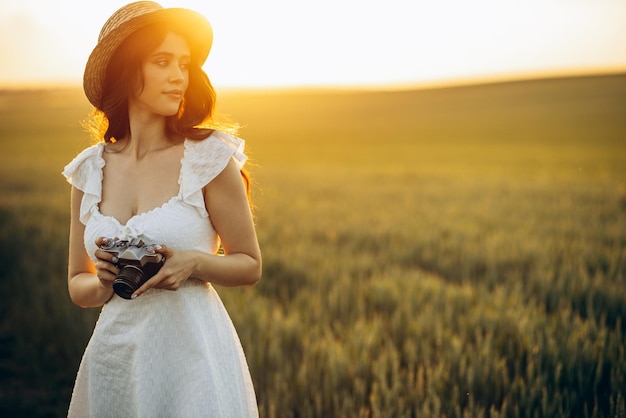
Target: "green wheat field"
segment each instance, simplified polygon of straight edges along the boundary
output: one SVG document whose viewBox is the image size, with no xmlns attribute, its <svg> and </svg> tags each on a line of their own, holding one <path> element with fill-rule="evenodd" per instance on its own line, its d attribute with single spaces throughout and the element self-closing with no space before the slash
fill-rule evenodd
<svg viewBox="0 0 626 418">
<path fill-rule="evenodd" d="M 615 75 L 526 81 L 406 91 L 289 90 L 219 91 L 219 113 L 241 125 L 240 135 L 247 140 L 258 233 L 264 256 L 264 277 L 252 288 L 217 288 L 232 317 L 248 358 L 262 417 L 626 417 L 626 75 Z M 80 124 L 91 110 L 80 89 L 0 91 L 0 417 L 65 417 L 78 364 L 99 310 L 72 306 L 66 290 L 69 187 L 59 172 L 90 140 Z"/>
</svg>

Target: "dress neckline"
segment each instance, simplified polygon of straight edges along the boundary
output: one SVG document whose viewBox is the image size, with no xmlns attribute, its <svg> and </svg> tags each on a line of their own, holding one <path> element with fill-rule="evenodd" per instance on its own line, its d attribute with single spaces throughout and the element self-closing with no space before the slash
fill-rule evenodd
<svg viewBox="0 0 626 418">
<path fill-rule="evenodd" d="M 100 209 L 100 204 L 102 200 L 102 192 L 104 176 L 103 170 L 106 164 L 106 161 L 103 156 L 105 147 L 105 143 L 103 142 L 98 143 L 99 147 L 97 156 L 100 161 L 99 168 L 100 179 L 99 186 L 98 200 L 95 205 L 95 212 L 102 217 L 113 221 L 121 227 L 123 228 L 127 227 L 130 223 L 136 219 L 141 219 L 165 208 L 170 205 L 175 201 L 181 199 L 182 189 L 182 176 L 184 165 L 188 159 L 189 145 L 189 139 L 185 139 L 183 142 L 183 155 L 180 160 L 180 164 L 178 180 L 178 191 L 176 195 L 172 196 L 166 201 L 146 211 L 135 214 L 130 217 L 123 223 L 118 219 L 115 216 L 103 214 Z"/>
</svg>

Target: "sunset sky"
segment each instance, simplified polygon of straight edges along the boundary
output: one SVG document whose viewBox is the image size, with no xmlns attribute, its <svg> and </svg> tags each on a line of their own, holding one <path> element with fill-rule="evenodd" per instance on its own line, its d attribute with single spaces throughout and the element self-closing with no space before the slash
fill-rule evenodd
<svg viewBox="0 0 626 418">
<path fill-rule="evenodd" d="M 427 0 L 320 0 L 303 2 L 291 0 L 169 0 L 159 2 L 166 7 L 189 7 L 201 12 L 211 21 L 215 34 L 214 47 L 205 67 L 216 87 L 339 86 L 393 86 L 526 76 L 626 71 L 626 0 Z M 128 1 L 44 0 L 0 0 L 0 86 L 61 82 L 80 83 L 85 62 L 106 19 Z"/>
</svg>

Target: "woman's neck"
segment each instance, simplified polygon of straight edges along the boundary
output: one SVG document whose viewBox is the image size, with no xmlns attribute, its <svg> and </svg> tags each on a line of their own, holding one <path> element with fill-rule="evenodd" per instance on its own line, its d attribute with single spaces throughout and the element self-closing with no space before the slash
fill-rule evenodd
<svg viewBox="0 0 626 418">
<path fill-rule="evenodd" d="M 130 111 L 129 114 L 130 133 L 124 140 L 123 151 L 137 160 L 144 158 L 148 153 L 168 148 L 175 144 L 166 136 L 166 117 L 150 112 Z"/>
</svg>

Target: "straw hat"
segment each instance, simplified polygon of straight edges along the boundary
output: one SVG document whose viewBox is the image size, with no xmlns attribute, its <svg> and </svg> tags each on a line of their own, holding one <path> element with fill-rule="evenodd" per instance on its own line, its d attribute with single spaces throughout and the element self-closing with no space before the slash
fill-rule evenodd
<svg viewBox="0 0 626 418">
<path fill-rule="evenodd" d="M 83 85 L 85 93 L 89 101 L 98 108 L 101 102 L 104 79 L 109 62 L 116 50 L 127 37 L 137 30 L 149 24 L 159 22 L 183 22 L 184 26 L 191 29 L 187 36 L 193 50 L 198 52 L 197 59 L 201 66 L 208 56 L 212 44 L 213 36 L 211 25 L 202 15 L 192 10 L 181 8 L 163 8 L 160 4 L 150 1 L 138 1 L 126 5 L 115 12 L 105 23 L 98 38 L 98 42 L 88 59 L 84 72 Z"/>
</svg>

